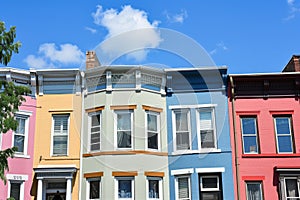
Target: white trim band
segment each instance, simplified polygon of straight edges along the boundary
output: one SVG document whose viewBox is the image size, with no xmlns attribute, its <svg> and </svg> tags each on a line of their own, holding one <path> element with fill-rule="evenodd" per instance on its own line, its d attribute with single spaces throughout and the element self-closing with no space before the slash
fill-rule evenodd
<svg viewBox="0 0 300 200">
<path fill-rule="evenodd" d="M 171 170 L 171 175 L 179 175 L 186 174 L 190 174 L 194 173 L 194 169 L 192 168 L 187 168 L 185 169 Z"/>
<path fill-rule="evenodd" d="M 225 172 L 225 168 L 223 167 L 217 167 L 213 168 L 198 168 L 194 169 L 196 170 L 196 173 L 208 173 L 221 172 Z"/>
</svg>

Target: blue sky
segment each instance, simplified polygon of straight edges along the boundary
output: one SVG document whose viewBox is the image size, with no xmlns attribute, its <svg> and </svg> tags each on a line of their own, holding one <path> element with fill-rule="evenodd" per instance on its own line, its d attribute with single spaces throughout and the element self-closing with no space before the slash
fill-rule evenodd
<svg viewBox="0 0 300 200">
<path fill-rule="evenodd" d="M 229 0 L 225 1 L 217 0 L 192 0 L 186 1 L 172 0 L 158 1 L 148 0 L 130 1 L 102 0 L 76 1 L 67 0 L 23 1 L 12 0 L 1 2 L 0 20 L 5 22 L 7 28 L 17 26 L 17 40 L 21 41 L 20 53 L 13 56 L 9 66 L 19 68 L 73 68 L 82 67 L 86 51 L 95 49 L 98 45 L 121 34 L 123 37 L 108 43 L 105 48 L 101 48 L 107 57 L 112 56 L 113 60 L 110 64 L 141 64 L 168 67 L 190 67 L 194 65 L 208 65 L 203 55 L 208 55 L 217 66 L 227 65 L 230 73 L 245 73 L 280 72 L 293 54 L 300 54 L 300 0 L 283 0 L 265 1 L 257 0 L 247 1 Z M 191 54 L 200 55 L 199 49 L 195 48 L 195 44 L 204 49 L 205 53 L 195 62 L 186 58 Z M 163 43 L 167 41 L 169 33 L 175 34 L 174 38 L 170 40 L 166 48 L 161 48 Z M 147 28 L 148 32 L 133 32 L 141 28 Z M 174 45 L 175 51 L 169 51 Z M 128 49 L 134 52 L 127 53 Z M 140 51 L 134 51 L 137 47 Z"/>
</svg>

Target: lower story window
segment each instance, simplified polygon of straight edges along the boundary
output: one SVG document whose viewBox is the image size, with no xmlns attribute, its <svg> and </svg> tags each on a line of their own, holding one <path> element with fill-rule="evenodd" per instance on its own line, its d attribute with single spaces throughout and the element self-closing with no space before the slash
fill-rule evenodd
<svg viewBox="0 0 300 200">
<path fill-rule="evenodd" d="M 199 177 L 200 175 L 199 181 L 200 179 L 200 199 L 203 200 L 222 200 L 222 186 L 221 175 L 219 174 L 200 174 Z"/>
<path fill-rule="evenodd" d="M 148 199 L 151 200 L 157 200 L 162 199 L 161 194 L 162 196 L 162 179 L 160 178 L 152 177 L 148 177 Z"/>
<path fill-rule="evenodd" d="M 96 178 L 97 179 L 89 179 L 88 182 L 88 192 L 89 198 L 87 199 L 92 200 L 99 200 L 100 198 L 100 179 Z"/>
<path fill-rule="evenodd" d="M 284 181 L 285 186 L 286 198 L 287 200 L 290 199 L 300 199 L 299 190 L 299 185 L 298 181 L 296 177 L 295 178 L 293 177 L 288 177 L 290 178 L 285 178 Z"/>
<path fill-rule="evenodd" d="M 247 200 L 263 200 L 262 185 L 262 183 L 261 182 L 257 182 L 249 181 L 250 182 L 246 182 L 247 198 Z"/>
<path fill-rule="evenodd" d="M 184 175 L 186 176 L 180 176 L 176 177 L 176 183 L 175 181 L 176 187 L 176 200 L 191 200 L 190 182 L 190 176 Z"/>
<path fill-rule="evenodd" d="M 117 187 L 118 195 L 117 193 L 118 198 L 116 199 L 121 200 L 130 200 L 134 199 L 134 181 L 133 177 L 117 177 Z"/>
<path fill-rule="evenodd" d="M 11 197 L 15 199 L 16 200 L 20 200 L 22 199 L 21 195 L 22 197 L 22 190 L 23 182 L 15 181 L 10 181 L 10 186 L 9 197 Z"/>
</svg>

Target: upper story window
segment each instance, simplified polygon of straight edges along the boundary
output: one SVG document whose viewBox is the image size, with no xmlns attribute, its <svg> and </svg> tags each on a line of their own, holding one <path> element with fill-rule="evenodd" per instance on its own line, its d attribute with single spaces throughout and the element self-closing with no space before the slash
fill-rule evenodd
<svg viewBox="0 0 300 200">
<path fill-rule="evenodd" d="M 258 142 L 257 125 L 257 121 L 255 116 L 251 117 L 242 117 L 241 120 L 241 126 L 243 145 L 243 153 L 259 153 Z"/>
<path fill-rule="evenodd" d="M 131 110 L 116 110 L 115 113 L 116 139 L 116 144 L 117 148 L 132 148 L 133 139 L 132 135 L 133 125 L 133 111 Z"/>
<path fill-rule="evenodd" d="M 177 109 L 179 110 L 174 110 L 174 116 L 173 120 L 175 127 L 173 125 L 174 132 L 175 132 L 173 137 L 174 137 L 176 142 L 175 147 L 175 151 L 186 150 L 190 150 L 191 148 L 191 142 L 190 123 L 190 113 L 188 109 Z"/>
<path fill-rule="evenodd" d="M 17 123 L 18 121 L 18 126 L 16 130 L 13 134 L 13 146 L 17 147 L 19 149 L 15 152 L 18 154 L 22 154 L 25 155 L 27 154 L 28 136 L 28 117 L 26 116 L 17 115 L 16 117 Z"/>
<path fill-rule="evenodd" d="M 291 120 L 291 116 L 274 116 L 275 131 L 276 135 L 277 145 L 277 152 L 280 153 L 293 153 L 293 146 L 292 129 L 291 124 L 292 126 Z"/>
<path fill-rule="evenodd" d="M 159 149 L 160 127 L 160 119 L 159 113 L 150 111 L 148 111 L 146 112 L 147 122 L 147 143 L 148 149 L 152 149 L 157 150 Z"/>
<path fill-rule="evenodd" d="M 57 114 L 59 115 L 53 115 L 53 126 L 52 151 L 52 155 L 67 155 L 68 153 L 68 147 L 69 127 L 69 115 L 63 115 Z"/>
<path fill-rule="evenodd" d="M 214 110 L 211 108 L 206 108 L 202 109 L 199 109 L 199 128 L 200 138 L 199 136 L 200 142 L 200 147 L 201 149 L 208 148 L 217 148 L 216 134 L 214 118 Z"/>
<path fill-rule="evenodd" d="M 100 151 L 101 145 L 101 113 L 99 112 L 95 113 L 90 113 L 89 116 L 89 135 L 90 135 L 89 139 L 90 151 Z"/>
<path fill-rule="evenodd" d="M 247 200 L 263 200 L 262 185 L 262 183 L 260 182 L 247 181 L 246 184 L 246 190 L 247 196 Z"/>
<path fill-rule="evenodd" d="M 191 191 L 190 180 L 190 176 L 188 175 L 180 175 L 182 176 L 177 176 L 175 180 L 176 194 L 176 200 L 191 200 Z"/>
</svg>

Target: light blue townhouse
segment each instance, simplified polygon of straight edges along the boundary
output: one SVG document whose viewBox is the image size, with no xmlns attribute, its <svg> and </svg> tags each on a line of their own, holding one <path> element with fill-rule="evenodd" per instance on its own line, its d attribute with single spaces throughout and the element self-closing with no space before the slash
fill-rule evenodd
<svg viewBox="0 0 300 200">
<path fill-rule="evenodd" d="M 229 200 L 234 199 L 234 191 L 232 161 L 232 154 L 230 142 L 230 130 L 228 120 L 228 111 L 226 89 L 227 67 L 209 67 L 207 68 L 179 68 L 165 69 L 166 75 L 166 99 L 168 142 L 168 152 L 170 192 L 170 199 L 179 200 Z"/>
</svg>

